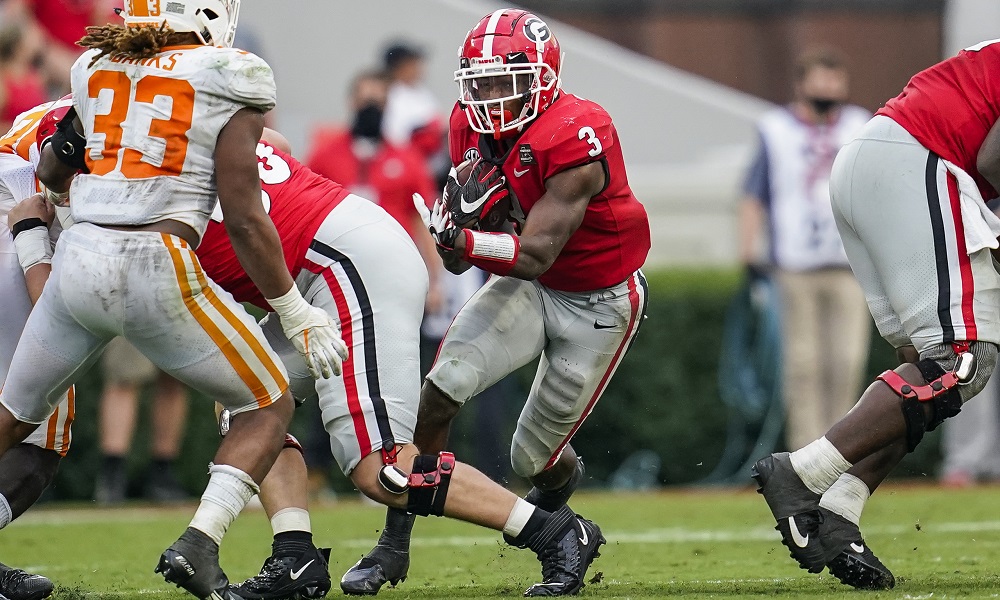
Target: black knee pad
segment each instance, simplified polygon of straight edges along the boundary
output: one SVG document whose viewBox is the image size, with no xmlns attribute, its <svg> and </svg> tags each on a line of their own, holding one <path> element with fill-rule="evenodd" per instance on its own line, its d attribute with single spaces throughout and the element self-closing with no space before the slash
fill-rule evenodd
<svg viewBox="0 0 1000 600">
<path fill-rule="evenodd" d="M 960 389 L 952 380 L 952 387 L 946 387 L 942 380 L 949 372 L 934 359 L 921 359 L 916 365 L 929 388 L 936 392 L 944 392 L 929 399 L 919 400 L 916 396 L 902 396 L 901 408 L 907 428 L 907 450 L 912 452 L 920 442 L 925 432 L 935 430 L 945 419 L 955 416 L 960 412 L 963 401 Z M 929 402 L 932 407 L 930 419 L 925 416 L 923 405 Z M 897 393 L 909 394 L 911 389 L 922 386 L 903 386 Z"/>
<path fill-rule="evenodd" d="M 449 452 L 442 452 L 437 455 L 419 455 L 414 458 L 413 466 L 409 479 L 409 483 L 407 511 L 413 514 L 423 516 L 433 515 L 441 517 L 444 513 L 444 507 L 452 473 L 455 467 L 456 462 L 453 454 Z"/>
</svg>

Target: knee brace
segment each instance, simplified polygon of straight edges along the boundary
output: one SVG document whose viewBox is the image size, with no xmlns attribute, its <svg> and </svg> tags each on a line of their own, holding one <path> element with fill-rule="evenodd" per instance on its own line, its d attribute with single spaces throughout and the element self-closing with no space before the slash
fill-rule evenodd
<svg viewBox="0 0 1000 600">
<path fill-rule="evenodd" d="M 444 513 L 444 507 L 452 473 L 456 463 L 454 455 L 449 452 L 442 452 L 437 455 L 419 455 L 414 457 L 413 468 L 408 480 L 408 498 L 407 511 L 415 515 L 426 516 L 433 514 L 441 517 Z"/>
<path fill-rule="evenodd" d="M 907 430 L 907 451 L 913 451 L 921 440 L 925 432 L 932 431 L 946 419 L 955 416 L 960 412 L 963 401 L 959 386 L 973 381 L 977 371 L 975 355 L 969 351 L 969 344 L 955 344 L 955 352 L 957 356 L 954 367 L 951 371 L 947 371 L 934 359 L 922 359 L 915 363 L 927 385 L 910 384 L 894 371 L 888 370 L 879 375 L 878 379 L 886 383 L 902 399 L 901 408 Z M 926 418 L 922 403 L 930 401 L 932 408 L 930 421 Z"/>
</svg>

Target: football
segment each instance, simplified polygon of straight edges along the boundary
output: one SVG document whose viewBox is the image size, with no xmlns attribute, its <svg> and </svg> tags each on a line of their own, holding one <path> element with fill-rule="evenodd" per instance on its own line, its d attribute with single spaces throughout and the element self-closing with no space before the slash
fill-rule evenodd
<svg viewBox="0 0 1000 600">
<path fill-rule="evenodd" d="M 500 174 L 500 180 L 507 193 L 500 199 L 493 201 L 488 201 L 483 207 L 484 212 L 473 218 L 459 210 L 452 209 L 457 224 L 466 227 L 491 232 L 505 231 L 512 207 L 512 193 L 506 176 Z M 465 161 L 456 167 L 456 180 L 464 189 L 473 177 L 478 177 L 481 171 L 491 169 L 492 165 L 479 159 Z M 480 184 L 475 191 L 477 196 L 485 192 L 496 184 L 484 185 Z M 500 194 L 499 190 L 490 196 L 494 197 Z"/>
</svg>

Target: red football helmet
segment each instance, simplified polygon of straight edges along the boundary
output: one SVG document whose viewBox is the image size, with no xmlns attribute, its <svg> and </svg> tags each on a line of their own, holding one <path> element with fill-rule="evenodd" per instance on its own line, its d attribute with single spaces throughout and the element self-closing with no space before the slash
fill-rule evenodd
<svg viewBox="0 0 1000 600">
<path fill-rule="evenodd" d="M 58 123 L 66 116 L 72 106 L 72 94 L 67 94 L 52 104 L 39 122 L 36 133 L 35 143 L 39 153 L 55 132 L 56 132 Z"/>
<path fill-rule="evenodd" d="M 509 132 L 521 131 L 524 126 L 548 108 L 556 97 L 560 88 L 561 53 L 559 43 L 547 25 L 538 17 L 524 10 L 501 9 L 483 18 L 468 34 L 460 51 L 460 69 L 455 72 L 455 79 L 459 85 L 461 102 L 472 130 L 498 138 Z M 505 103 L 516 100 L 523 102 L 519 115 L 504 109 Z"/>
</svg>

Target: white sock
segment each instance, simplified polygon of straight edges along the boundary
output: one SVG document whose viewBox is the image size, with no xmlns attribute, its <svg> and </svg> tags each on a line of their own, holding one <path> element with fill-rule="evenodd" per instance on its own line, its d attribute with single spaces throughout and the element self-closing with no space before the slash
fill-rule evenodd
<svg viewBox="0 0 1000 600">
<path fill-rule="evenodd" d="M 845 473 L 824 493 L 820 501 L 820 506 L 843 517 L 856 525 L 860 525 L 860 517 L 866 503 L 870 496 L 870 492 L 867 485 L 856 476 Z"/>
<path fill-rule="evenodd" d="M 790 454 L 790 458 L 793 469 L 805 485 L 816 494 L 824 494 L 838 478 L 852 466 L 825 436 Z"/>
<path fill-rule="evenodd" d="M 271 517 L 271 522 L 272 530 L 274 535 L 291 531 L 300 531 L 311 533 L 311 525 L 310 516 L 307 510 L 293 507 L 280 510 Z"/>
<path fill-rule="evenodd" d="M 206 534 L 219 545 L 228 528 L 253 496 L 259 492 L 259 488 L 249 475 L 237 468 L 227 465 L 213 465 L 209 468 L 210 480 L 201 498 L 201 502 L 189 526 Z"/>
<path fill-rule="evenodd" d="M 6 498 L 0 493 L 0 529 L 2 529 L 11 523 L 12 519 L 12 512 L 9 504 Z"/>
<path fill-rule="evenodd" d="M 520 534 L 528 522 L 529 518 L 533 515 L 537 507 L 520 498 L 518 498 L 513 508 L 503 529 L 503 533 L 515 538 Z"/>
</svg>

